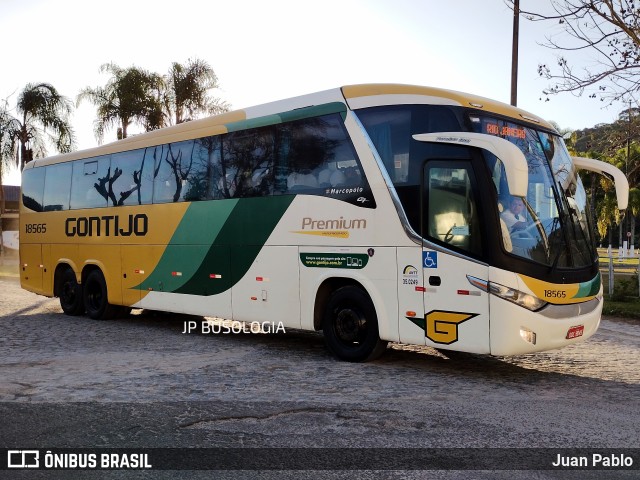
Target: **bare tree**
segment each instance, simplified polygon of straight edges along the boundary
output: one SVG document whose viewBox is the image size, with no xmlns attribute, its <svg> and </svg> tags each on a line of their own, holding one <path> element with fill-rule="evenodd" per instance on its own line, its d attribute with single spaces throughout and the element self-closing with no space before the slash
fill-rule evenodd
<svg viewBox="0 0 640 480">
<path fill-rule="evenodd" d="M 551 0 L 552 12 L 520 11 L 528 20 L 557 22 L 564 34 L 548 36 L 544 45 L 559 52 L 556 65 L 538 64 L 538 74 L 552 82 L 544 92 L 545 96 L 566 92 L 579 96 L 586 93 L 590 98 L 597 98 L 610 104 L 619 100 L 637 102 L 640 88 L 640 10 L 637 0 Z M 575 67 L 575 55 L 586 51 L 589 56 L 589 66 Z M 504 0 L 513 8 L 514 0 Z M 536 7 L 541 3 L 535 2 Z"/>
</svg>

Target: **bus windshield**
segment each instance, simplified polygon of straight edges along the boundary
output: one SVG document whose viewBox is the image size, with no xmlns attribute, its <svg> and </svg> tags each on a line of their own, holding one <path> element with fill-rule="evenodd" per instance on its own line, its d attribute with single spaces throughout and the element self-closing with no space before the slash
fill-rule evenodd
<svg viewBox="0 0 640 480">
<path fill-rule="evenodd" d="M 595 256 L 585 191 L 564 143 L 560 136 L 491 117 L 471 116 L 475 132 L 500 136 L 520 148 L 528 163 L 529 183 L 526 197 L 515 197 L 510 195 L 503 164 L 489 152 L 484 152 L 490 168 L 497 194 L 503 243 L 509 253 L 553 267 L 578 268 L 593 264 Z"/>
<path fill-rule="evenodd" d="M 487 151 L 483 150 L 488 169 L 492 177 L 497 205 L 486 204 L 487 196 L 481 195 L 485 215 L 499 214 L 501 232 L 488 233 L 502 242 L 505 251 L 510 255 L 551 267 L 579 269 L 593 264 L 596 255 L 588 211 L 586 193 L 561 136 L 538 129 L 486 115 L 471 114 L 470 118 L 473 132 L 500 136 L 515 145 L 523 152 L 528 164 L 528 188 L 526 197 L 513 197 L 510 193 L 504 166 L 500 160 Z M 421 230 L 430 220 L 421 221 L 419 207 L 421 199 L 420 188 L 424 160 L 430 158 L 457 160 L 471 159 L 470 152 L 453 145 L 428 143 L 412 140 L 412 134 L 464 131 L 468 129 L 460 110 L 440 105 L 394 105 L 361 109 L 357 111 L 358 117 L 377 150 L 384 168 L 395 189 L 408 221 L 414 232 L 424 234 L 428 240 L 443 243 L 466 254 L 476 255 L 479 250 L 467 247 L 461 235 L 454 235 L 451 241 Z M 461 226 L 473 227 L 472 209 L 462 215 L 452 231 L 462 232 Z M 472 199 L 466 195 L 461 204 L 472 204 Z M 471 241 L 472 228 L 465 240 Z"/>
</svg>

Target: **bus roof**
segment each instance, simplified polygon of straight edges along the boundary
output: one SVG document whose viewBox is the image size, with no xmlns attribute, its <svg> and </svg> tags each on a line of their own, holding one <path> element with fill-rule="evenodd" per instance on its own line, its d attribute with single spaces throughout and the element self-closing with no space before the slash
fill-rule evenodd
<svg viewBox="0 0 640 480">
<path fill-rule="evenodd" d="M 168 143 L 227 133 L 231 131 L 279 123 L 283 120 L 283 113 L 301 109 L 324 111 L 324 106 L 328 104 L 345 103 L 353 110 L 372 106 L 415 103 L 460 106 L 497 114 L 540 126 L 555 131 L 552 125 L 535 115 L 507 104 L 475 95 L 438 88 L 399 84 L 362 84 L 346 86 L 238 110 L 184 123 L 137 135 L 98 147 L 34 160 L 25 165 L 25 169 L 41 166 L 142 148 Z"/>
<path fill-rule="evenodd" d="M 513 118 L 519 121 L 538 125 L 555 132 L 555 128 L 550 123 L 531 113 L 510 105 L 484 97 L 456 91 L 431 87 L 397 84 L 362 84 L 342 87 L 343 94 L 352 109 L 362 108 L 366 105 L 397 104 L 413 103 L 444 104 L 473 108 Z"/>
</svg>

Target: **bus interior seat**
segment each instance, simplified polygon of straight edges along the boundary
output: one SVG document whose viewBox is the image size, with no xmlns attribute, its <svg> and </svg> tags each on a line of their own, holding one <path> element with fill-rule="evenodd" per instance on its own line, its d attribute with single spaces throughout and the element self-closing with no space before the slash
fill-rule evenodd
<svg viewBox="0 0 640 480">
<path fill-rule="evenodd" d="M 342 185 L 346 183 L 347 179 L 346 175 L 340 170 L 335 170 L 331 175 L 329 179 L 329 182 L 331 186 L 337 186 Z"/>
<path fill-rule="evenodd" d="M 315 176 L 310 173 L 292 172 L 287 179 L 287 185 L 289 190 L 298 190 L 310 188 L 314 188 L 318 187 L 318 182 Z"/>
<path fill-rule="evenodd" d="M 332 163 L 327 164 L 325 168 L 320 169 L 317 175 L 318 184 L 321 186 L 330 186 L 330 180 L 331 176 L 337 169 L 335 162 L 330 162 Z"/>
</svg>

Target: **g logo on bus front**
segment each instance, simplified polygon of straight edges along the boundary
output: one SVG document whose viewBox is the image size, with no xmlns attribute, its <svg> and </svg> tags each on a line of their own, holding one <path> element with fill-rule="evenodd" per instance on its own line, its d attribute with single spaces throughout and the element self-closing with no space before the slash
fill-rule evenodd
<svg viewBox="0 0 640 480">
<path fill-rule="evenodd" d="M 478 316 L 478 314 L 459 312 L 433 310 L 425 315 L 425 334 L 427 338 L 435 343 L 448 345 L 458 341 L 459 337 L 458 328 L 460 324 L 472 318 Z"/>
<path fill-rule="evenodd" d="M 417 326 L 424 329 L 426 338 L 437 344 L 448 345 L 459 341 L 459 325 L 479 315 L 475 313 L 458 312 L 438 310 L 433 310 L 425 314 L 424 319 L 412 317 L 405 317 Z"/>
</svg>

